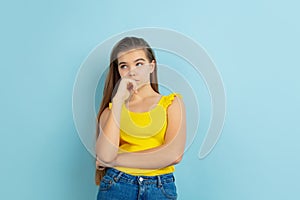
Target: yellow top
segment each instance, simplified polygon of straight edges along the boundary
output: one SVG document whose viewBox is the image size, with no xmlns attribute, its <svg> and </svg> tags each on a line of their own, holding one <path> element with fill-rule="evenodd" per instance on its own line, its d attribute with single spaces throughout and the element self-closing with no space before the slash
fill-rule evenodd
<svg viewBox="0 0 300 200">
<path fill-rule="evenodd" d="M 162 96 L 158 103 L 154 108 L 147 112 L 132 112 L 128 110 L 124 103 L 121 110 L 120 126 L 120 136 L 122 143 L 119 148 L 120 148 L 120 152 L 132 152 L 145 150 L 160 146 L 164 143 L 164 138 L 167 126 L 167 108 L 172 102 L 175 96 L 183 97 L 177 93 L 172 93 L 167 96 Z M 175 170 L 174 165 L 159 169 L 143 169 L 120 167 L 114 167 L 118 170 L 132 175 L 137 175 L 152 176 L 164 174 L 173 172 Z M 112 103 L 109 103 L 109 109 L 113 108 L 112 107 Z"/>
</svg>

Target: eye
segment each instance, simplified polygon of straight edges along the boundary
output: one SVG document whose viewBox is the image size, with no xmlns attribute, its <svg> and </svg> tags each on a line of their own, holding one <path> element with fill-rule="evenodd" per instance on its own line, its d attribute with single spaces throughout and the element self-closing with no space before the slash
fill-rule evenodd
<svg viewBox="0 0 300 200">
<path fill-rule="evenodd" d="M 141 62 L 139 62 L 135 65 L 138 66 L 143 66 L 143 63 Z"/>
<path fill-rule="evenodd" d="M 126 65 L 122 65 L 118 67 L 121 69 L 124 69 L 128 67 Z"/>
</svg>

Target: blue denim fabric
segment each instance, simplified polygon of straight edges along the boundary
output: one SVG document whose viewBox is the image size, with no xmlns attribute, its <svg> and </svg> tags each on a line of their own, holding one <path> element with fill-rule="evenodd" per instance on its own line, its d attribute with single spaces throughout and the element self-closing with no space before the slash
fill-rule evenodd
<svg viewBox="0 0 300 200">
<path fill-rule="evenodd" d="M 175 179 L 173 173 L 165 174 L 157 176 L 134 176 L 120 171 L 113 168 L 109 168 L 100 183 L 97 198 L 97 200 L 159 200 L 170 199 L 174 200 L 177 199 L 177 195 L 175 183 Z"/>
</svg>

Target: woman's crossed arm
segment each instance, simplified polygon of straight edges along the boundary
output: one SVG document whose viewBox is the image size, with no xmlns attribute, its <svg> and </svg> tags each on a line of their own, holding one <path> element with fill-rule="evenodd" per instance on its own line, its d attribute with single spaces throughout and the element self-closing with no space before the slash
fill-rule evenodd
<svg viewBox="0 0 300 200">
<path fill-rule="evenodd" d="M 176 97 L 172 103 L 168 108 L 168 124 L 165 135 L 165 142 L 160 146 L 150 149 L 136 152 L 132 152 L 120 153 L 116 155 L 115 159 L 109 162 L 104 162 L 100 159 L 96 165 L 107 166 L 117 166 L 133 168 L 150 169 L 156 169 L 179 163 L 181 161 L 184 151 L 186 139 L 186 117 L 184 104 L 181 98 Z"/>
</svg>

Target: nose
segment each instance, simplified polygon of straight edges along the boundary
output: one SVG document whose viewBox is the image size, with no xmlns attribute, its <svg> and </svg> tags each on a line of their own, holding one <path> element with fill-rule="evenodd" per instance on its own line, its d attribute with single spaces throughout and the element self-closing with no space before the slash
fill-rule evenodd
<svg viewBox="0 0 300 200">
<path fill-rule="evenodd" d="M 135 76 L 136 74 L 135 69 L 137 68 L 133 67 L 130 67 L 130 70 L 128 74 L 130 76 Z"/>
</svg>

